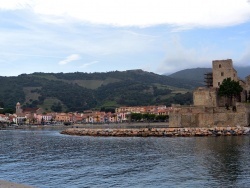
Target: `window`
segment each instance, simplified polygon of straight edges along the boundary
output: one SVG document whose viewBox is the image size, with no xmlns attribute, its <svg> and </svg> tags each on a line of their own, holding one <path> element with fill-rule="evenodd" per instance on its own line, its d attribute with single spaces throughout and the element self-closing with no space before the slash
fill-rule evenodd
<svg viewBox="0 0 250 188">
<path fill-rule="evenodd" d="M 221 64 L 219 64 L 219 68 L 221 68 Z"/>
<path fill-rule="evenodd" d="M 220 86 L 220 82 L 218 82 L 218 86 Z"/>
<path fill-rule="evenodd" d="M 224 76 L 224 72 L 221 72 L 221 76 Z"/>
</svg>

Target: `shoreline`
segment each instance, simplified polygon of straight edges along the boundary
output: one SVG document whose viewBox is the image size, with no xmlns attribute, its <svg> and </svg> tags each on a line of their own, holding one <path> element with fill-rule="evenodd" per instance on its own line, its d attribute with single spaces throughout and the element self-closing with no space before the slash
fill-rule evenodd
<svg viewBox="0 0 250 188">
<path fill-rule="evenodd" d="M 118 129 L 137 128 L 166 128 L 170 125 L 166 122 L 152 122 L 148 123 L 144 122 L 139 122 L 133 123 L 135 122 L 131 123 L 119 123 L 101 124 L 103 123 L 97 124 L 89 124 L 91 123 L 85 124 L 81 124 L 63 125 L 64 124 L 58 125 L 23 125 L 16 127 L 5 127 L 0 128 L 0 130 L 9 130 L 28 129 L 60 129 L 77 128 L 81 128 L 100 129 Z"/>
<path fill-rule="evenodd" d="M 28 185 L 15 183 L 3 180 L 0 180 L 0 187 L 3 188 L 35 188 L 33 187 Z"/>
<path fill-rule="evenodd" d="M 89 136 L 112 137 L 186 137 L 201 136 L 199 137 L 208 136 L 233 136 L 246 135 L 250 134 L 250 128 L 246 127 L 214 127 L 212 128 L 134 128 L 118 129 L 114 128 L 110 129 L 105 129 L 83 128 L 72 128 L 66 129 L 60 132 L 61 134 L 81 136 Z"/>
</svg>

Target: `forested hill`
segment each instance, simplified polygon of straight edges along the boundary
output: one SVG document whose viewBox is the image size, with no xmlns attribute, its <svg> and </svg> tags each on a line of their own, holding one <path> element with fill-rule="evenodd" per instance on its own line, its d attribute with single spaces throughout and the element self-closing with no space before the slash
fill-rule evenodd
<svg viewBox="0 0 250 188">
<path fill-rule="evenodd" d="M 210 72 L 212 72 L 212 69 L 210 68 L 194 68 L 190 69 L 187 69 L 179 71 L 168 76 L 170 77 L 179 79 L 192 80 L 202 83 L 204 82 L 204 74 Z"/>
<path fill-rule="evenodd" d="M 210 72 L 212 72 L 212 68 L 193 68 L 191 69 L 187 69 L 176 72 L 170 75 L 169 76 L 169 77 L 188 80 L 193 80 L 202 83 L 204 82 L 204 74 Z M 250 66 L 242 67 L 238 67 L 236 66 L 235 68 L 237 72 L 239 78 L 240 77 L 241 79 L 245 79 L 246 76 L 250 75 Z"/>
<path fill-rule="evenodd" d="M 192 90 L 200 85 L 202 85 L 195 81 L 177 79 L 140 70 L 130 70 L 122 72 L 118 71 L 103 73 L 84 73 L 80 72 L 72 73 L 43 73 L 23 74 L 16 77 L 0 77 L 0 81 L 1 85 L 0 90 L 0 104 L 6 108 L 14 108 L 16 103 L 19 102 L 25 107 L 41 107 L 48 111 L 79 111 L 96 108 L 98 109 L 113 108 L 121 106 L 154 105 L 160 104 L 171 105 L 171 103 L 190 104 L 192 103 Z"/>
</svg>

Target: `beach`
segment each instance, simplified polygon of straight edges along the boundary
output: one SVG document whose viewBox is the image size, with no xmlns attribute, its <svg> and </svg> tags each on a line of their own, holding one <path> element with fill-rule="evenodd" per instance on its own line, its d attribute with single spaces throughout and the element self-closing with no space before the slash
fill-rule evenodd
<svg viewBox="0 0 250 188">
<path fill-rule="evenodd" d="M 34 187 L 26 185 L 20 184 L 15 183 L 2 180 L 0 180 L 0 187 L 3 188 L 34 188 Z"/>
</svg>

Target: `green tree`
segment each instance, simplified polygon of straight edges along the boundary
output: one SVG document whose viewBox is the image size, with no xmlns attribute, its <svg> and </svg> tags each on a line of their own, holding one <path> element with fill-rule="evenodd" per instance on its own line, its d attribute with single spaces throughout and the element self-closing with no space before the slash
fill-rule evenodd
<svg viewBox="0 0 250 188">
<path fill-rule="evenodd" d="M 226 80 L 225 78 L 219 88 L 218 94 L 219 96 L 223 96 L 227 98 L 228 100 L 229 98 L 229 105 L 233 105 L 232 104 L 233 99 L 234 99 L 240 96 L 240 94 L 243 90 L 243 89 L 240 85 L 238 81 L 231 80 L 231 78 L 226 78 Z"/>
<path fill-rule="evenodd" d="M 1 100 L 0 103 L 0 108 L 4 108 L 4 104 Z"/>
<path fill-rule="evenodd" d="M 51 110 L 55 112 L 61 112 L 62 110 L 62 105 L 59 101 L 58 103 L 54 103 L 51 107 Z"/>
<path fill-rule="evenodd" d="M 16 111 L 14 109 L 10 108 L 6 108 L 4 109 L 0 109 L 0 114 L 6 114 L 7 113 L 12 114 Z"/>
<path fill-rule="evenodd" d="M 148 113 L 144 114 L 142 116 L 143 119 L 149 121 L 153 121 L 154 120 L 156 115 L 155 114 L 151 114 Z"/>
<path fill-rule="evenodd" d="M 131 120 L 138 121 L 140 121 L 142 118 L 142 114 L 138 113 L 131 113 Z"/>
<path fill-rule="evenodd" d="M 159 121 L 165 121 L 169 119 L 169 116 L 167 115 L 157 115 L 155 119 Z"/>
</svg>

